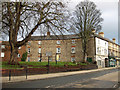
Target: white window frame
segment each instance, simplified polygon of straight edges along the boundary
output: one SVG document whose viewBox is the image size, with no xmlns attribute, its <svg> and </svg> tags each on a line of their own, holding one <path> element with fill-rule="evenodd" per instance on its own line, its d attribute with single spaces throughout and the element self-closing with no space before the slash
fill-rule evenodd
<svg viewBox="0 0 120 90">
<path fill-rule="evenodd" d="M 71 57 L 71 62 L 75 61 L 75 57 Z"/>
<path fill-rule="evenodd" d="M 39 62 L 40 58 L 42 62 L 42 57 L 38 57 L 38 62 Z"/>
<path fill-rule="evenodd" d="M 58 39 L 57 44 L 61 44 L 60 39 L 59 41 Z"/>
<path fill-rule="evenodd" d="M 97 60 L 97 65 L 99 66 L 103 65 L 102 64 L 101 60 Z"/>
<path fill-rule="evenodd" d="M 28 62 L 30 62 L 30 57 L 28 57 Z"/>
<path fill-rule="evenodd" d="M 38 53 L 41 53 L 41 48 L 38 48 Z"/>
<path fill-rule="evenodd" d="M 3 52 L 1 52 L 1 57 L 4 57 L 5 55 L 5 53 Z"/>
<path fill-rule="evenodd" d="M 17 48 L 20 49 L 21 49 L 21 47 Z"/>
<path fill-rule="evenodd" d="M 104 54 L 107 55 L 107 49 L 105 47 L 104 52 Z"/>
<path fill-rule="evenodd" d="M 102 50 L 101 51 L 101 47 L 97 47 L 97 53 L 100 54 L 101 54 Z"/>
<path fill-rule="evenodd" d="M 18 54 L 18 59 L 20 56 L 20 54 Z"/>
<path fill-rule="evenodd" d="M 1 45 L 1 48 L 4 49 L 5 47 L 5 45 Z"/>
<path fill-rule="evenodd" d="M 72 47 L 71 49 L 71 53 L 75 53 L 75 47 Z M 74 48 L 74 52 L 73 50 Z"/>
<path fill-rule="evenodd" d="M 41 41 L 38 41 L 38 45 L 41 45 Z"/>
<path fill-rule="evenodd" d="M 30 53 L 30 48 L 28 48 L 28 53 Z"/>
<path fill-rule="evenodd" d="M 61 48 L 56 48 L 56 53 L 61 53 Z"/>
<path fill-rule="evenodd" d="M 107 46 L 107 43 L 105 41 L 105 46 Z"/>
<path fill-rule="evenodd" d="M 72 40 L 72 44 L 75 44 L 75 40 Z"/>
</svg>

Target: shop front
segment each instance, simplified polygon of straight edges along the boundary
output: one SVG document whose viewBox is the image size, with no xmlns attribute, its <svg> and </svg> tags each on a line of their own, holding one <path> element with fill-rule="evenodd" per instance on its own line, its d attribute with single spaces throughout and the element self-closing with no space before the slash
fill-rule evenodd
<svg viewBox="0 0 120 90">
<path fill-rule="evenodd" d="M 116 65 L 119 66 L 120 66 L 120 58 L 116 58 Z"/>
<path fill-rule="evenodd" d="M 115 67 L 116 65 L 116 60 L 114 59 L 109 59 L 109 66 L 111 67 Z"/>
</svg>

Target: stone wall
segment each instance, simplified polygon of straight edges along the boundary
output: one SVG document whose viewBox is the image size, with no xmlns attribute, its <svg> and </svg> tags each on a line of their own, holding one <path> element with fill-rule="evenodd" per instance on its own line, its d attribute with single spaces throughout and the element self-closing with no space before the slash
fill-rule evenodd
<svg viewBox="0 0 120 90">
<path fill-rule="evenodd" d="M 29 46 L 27 43 L 27 49 L 26 47 L 27 52 L 29 47 L 30 49 L 30 54 L 28 54 L 28 57 L 30 57 L 30 61 L 38 61 L 40 56 L 39 52 L 38 54 L 38 49 L 41 48 L 42 61 L 48 61 L 48 57 L 46 56 L 46 52 L 52 52 L 52 56 L 51 57 L 52 61 L 55 61 L 56 59 L 56 53 L 57 55 L 56 50 L 56 48 L 59 48 L 57 47 L 61 48 L 61 53 L 58 53 L 58 54 L 60 57 L 60 61 L 66 61 L 70 62 L 71 61 L 71 57 L 75 57 L 76 62 L 77 61 L 81 61 L 82 59 L 82 47 L 81 40 L 79 39 L 71 39 L 67 40 L 42 40 L 40 45 L 37 43 L 40 41 L 30 41 L 31 43 Z M 75 47 L 75 53 L 71 53 L 71 48 L 74 47 Z M 75 43 L 72 43 L 72 40 L 75 40 Z M 60 44 L 57 44 L 57 41 L 60 41 Z"/>
</svg>

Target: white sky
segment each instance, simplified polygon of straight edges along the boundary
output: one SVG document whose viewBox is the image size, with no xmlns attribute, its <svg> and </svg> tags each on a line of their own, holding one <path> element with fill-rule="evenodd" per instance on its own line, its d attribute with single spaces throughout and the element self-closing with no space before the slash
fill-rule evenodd
<svg viewBox="0 0 120 90">
<path fill-rule="evenodd" d="M 118 43 L 118 1 L 120 0 L 89 0 L 95 2 L 96 6 L 97 4 L 97 9 L 99 9 L 102 13 L 102 17 L 104 20 L 102 26 L 102 30 L 100 31 L 104 32 L 105 35 L 103 35 L 107 38 L 111 39 L 112 41 L 112 38 L 116 38 L 116 42 Z M 68 0 L 69 1 L 68 8 L 69 6 L 70 10 L 74 10 L 76 5 L 81 1 L 84 1 L 82 0 Z"/>
<path fill-rule="evenodd" d="M 118 43 L 118 1 L 120 0 L 89 0 L 92 1 L 97 5 L 97 9 L 99 9 L 102 13 L 102 17 L 104 20 L 102 26 L 102 30 L 100 31 L 103 31 L 105 35 L 104 34 L 105 37 L 110 39 L 111 40 L 113 39 L 111 38 L 116 38 L 116 42 Z M 68 0 L 70 1 L 69 6 L 70 9 L 73 10 L 74 10 L 75 6 L 81 1 L 84 1 L 82 0 Z"/>
</svg>

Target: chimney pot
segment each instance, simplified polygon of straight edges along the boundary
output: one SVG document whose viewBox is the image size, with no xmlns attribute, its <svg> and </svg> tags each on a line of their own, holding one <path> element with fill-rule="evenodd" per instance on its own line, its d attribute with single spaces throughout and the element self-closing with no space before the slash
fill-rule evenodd
<svg viewBox="0 0 120 90">
<path fill-rule="evenodd" d="M 95 33 L 95 29 L 92 29 L 92 33 Z"/>
<path fill-rule="evenodd" d="M 47 35 L 48 36 L 50 36 L 50 32 L 48 30 Z"/>
<path fill-rule="evenodd" d="M 114 38 L 112 40 L 115 44 L 116 39 Z"/>
<path fill-rule="evenodd" d="M 104 33 L 103 32 L 99 32 L 99 35 L 103 37 L 104 37 Z"/>
</svg>

